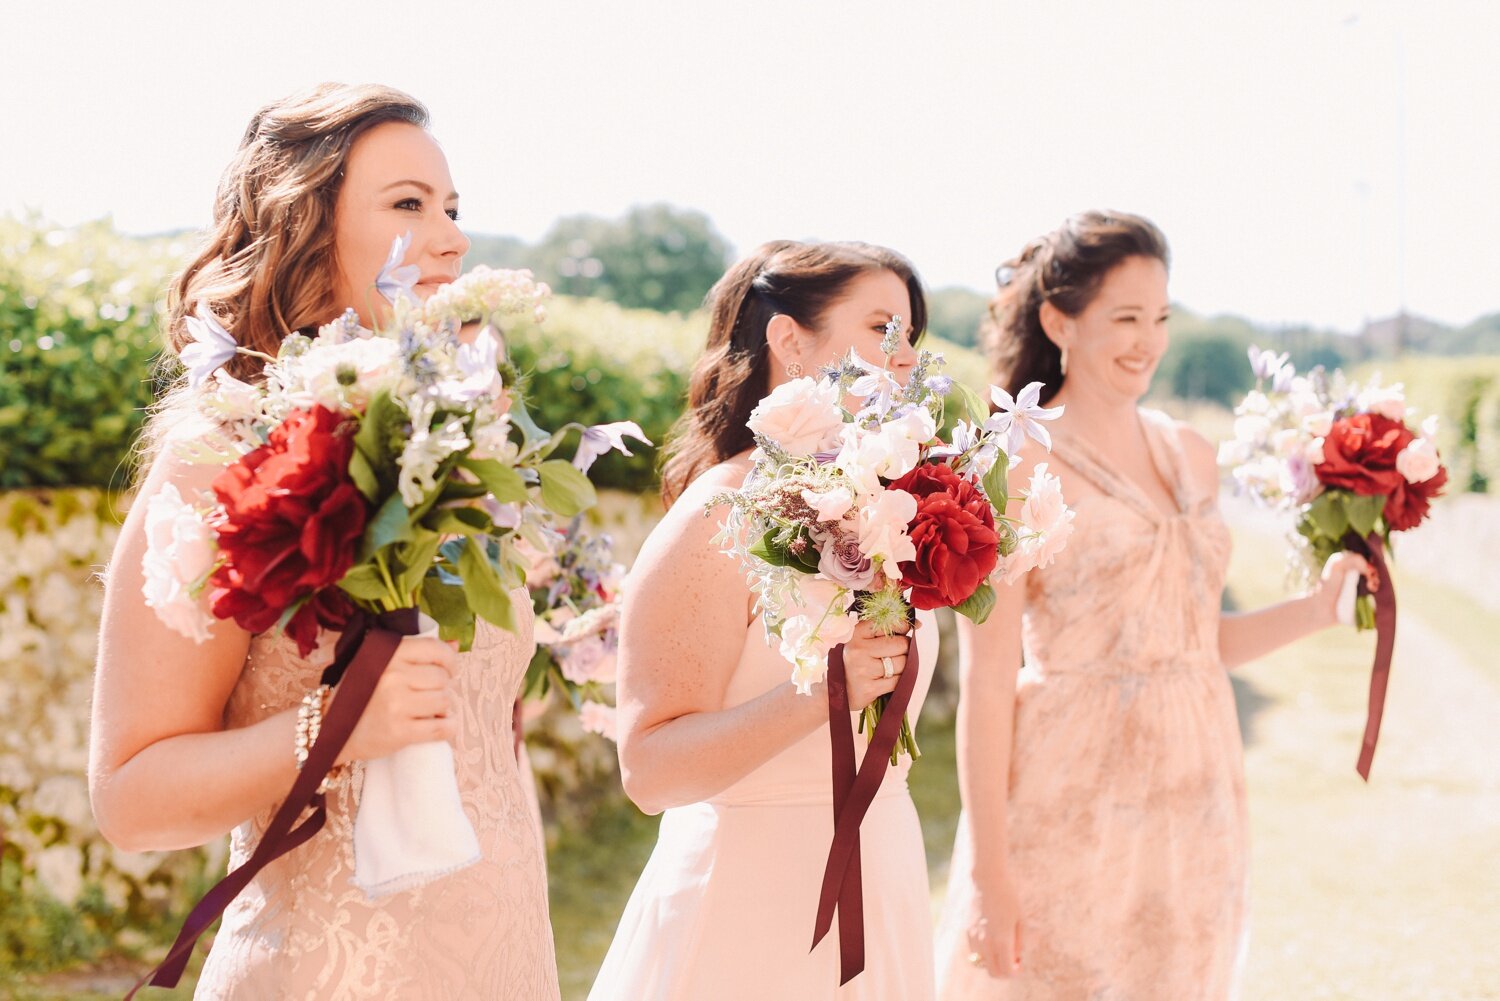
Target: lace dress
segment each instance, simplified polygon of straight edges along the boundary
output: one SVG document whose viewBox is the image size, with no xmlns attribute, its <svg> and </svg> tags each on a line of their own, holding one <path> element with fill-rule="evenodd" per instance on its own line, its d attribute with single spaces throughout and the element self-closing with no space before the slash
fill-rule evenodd
<svg viewBox="0 0 1500 1001">
<path fill-rule="evenodd" d="M 511 733 L 512 705 L 534 647 L 529 614 L 515 635 L 480 622 L 473 650 L 458 657 L 459 732 L 455 755 L 462 802 L 479 838 L 483 858 L 476 864 L 419 888 L 370 901 L 350 882 L 354 869 L 352 832 L 362 776 L 356 764 L 350 781 L 328 795 L 328 825 L 310 841 L 265 868 L 228 910 L 198 983 L 196 998 L 239 999 L 503 999 L 556 1001 L 559 991 L 548 911 L 543 849 L 514 754 Z M 331 657 L 332 635 L 305 659 L 288 639 L 262 634 L 253 639 L 247 663 L 225 711 L 228 727 L 244 726 L 296 705 Z M 231 838 L 230 866 L 238 866 L 250 855 L 274 808 L 237 827 Z M 515 608 L 530 609 L 529 601 L 518 593 Z"/>
<path fill-rule="evenodd" d="M 1213 497 L 1195 490 L 1171 419 L 1153 412 L 1141 412 L 1156 467 L 1174 489 L 1177 510 L 1166 514 L 1084 442 L 1059 431 L 1053 444 L 1056 458 L 1099 491 L 1075 500 L 1075 536 L 1051 568 L 1028 575 L 1023 628 L 1026 662 L 1018 680 L 1009 806 L 1010 866 L 1021 902 L 1022 973 L 1012 979 L 994 979 L 967 961 L 966 918 L 972 895 L 972 846 L 961 822 L 936 952 L 943 1001 L 1180 1001 L 1222 1001 L 1233 992 L 1243 940 L 1247 867 L 1247 824 L 1240 738 L 1231 686 L 1218 654 L 1218 621 L 1231 541 Z"/>
</svg>

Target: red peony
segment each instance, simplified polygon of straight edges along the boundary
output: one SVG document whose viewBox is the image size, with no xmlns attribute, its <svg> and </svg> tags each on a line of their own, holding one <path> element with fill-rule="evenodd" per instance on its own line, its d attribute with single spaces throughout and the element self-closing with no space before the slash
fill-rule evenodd
<svg viewBox="0 0 1500 1001">
<path fill-rule="evenodd" d="M 968 479 L 957 474 L 949 465 L 921 464 L 890 486 L 913 494 L 917 501 L 917 514 L 908 531 L 916 550 L 916 560 L 899 563 L 903 586 L 911 588 L 911 603 L 920 610 L 955 606 L 970 598 L 995 568 L 998 560 L 998 542 L 993 509 L 985 494 Z"/>
<path fill-rule="evenodd" d="M 319 625 L 335 629 L 345 621 L 351 606 L 341 595 L 317 593 L 339 581 L 352 565 L 368 516 L 368 504 L 347 473 L 354 442 L 340 415 L 322 406 L 296 413 L 273 431 L 267 444 L 250 452 L 218 475 L 212 485 L 225 514 L 217 529 L 222 564 L 210 578 L 212 611 L 221 618 L 231 618 L 250 633 L 271 629 L 294 602 L 318 595 L 300 608 L 285 627 L 305 656 L 315 644 Z"/>
<path fill-rule="evenodd" d="M 1443 468 L 1433 477 L 1421 483 L 1409 483 L 1397 467 L 1397 457 L 1417 437 L 1403 423 L 1376 413 L 1363 413 L 1335 421 L 1324 440 L 1324 461 L 1315 467 L 1316 476 L 1326 487 L 1346 489 L 1361 495 L 1386 497 L 1383 515 L 1389 530 L 1397 531 L 1413 528 L 1425 518 L 1432 498 L 1438 495 L 1447 482 L 1447 472 Z"/>
</svg>

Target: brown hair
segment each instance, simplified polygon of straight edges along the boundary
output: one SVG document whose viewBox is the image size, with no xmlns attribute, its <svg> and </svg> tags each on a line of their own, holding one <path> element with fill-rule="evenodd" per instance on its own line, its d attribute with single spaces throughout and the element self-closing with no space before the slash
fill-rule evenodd
<svg viewBox="0 0 1500 1001">
<path fill-rule="evenodd" d="M 822 243 L 775 241 L 765 244 L 733 266 L 711 289 L 706 300 L 710 316 L 707 346 L 691 373 L 688 406 L 669 437 L 660 490 L 668 506 L 704 471 L 752 447 L 754 438 L 746 425 L 752 411 L 769 390 L 771 375 L 767 325 L 773 316 L 785 313 L 805 328 L 816 330 L 829 307 L 839 300 L 849 283 L 863 274 L 888 269 L 906 283 L 913 313 L 908 319 L 914 342 L 925 329 L 927 318 L 925 295 L 915 269 L 905 257 L 887 248 L 854 242 Z"/>
<path fill-rule="evenodd" d="M 1040 318 L 1041 304 L 1050 302 L 1068 317 L 1078 316 L 1092 302 L 1108 272 L 1130 257 L 1148 257 L 1170 266 L 1169 251 L 1165 236 L 1149 220 L 1133 214 L 1103 211 L 1086 211 L 1070 217 L 1061 227 L 1028 243 L 1018 256 L 997 267 L 996 278 L 999 289 L 981 329 L 981 337 L 1002 385 L 1013 395 L 1033 381 L 1043 382 L 1042 403 L 1054 397 L 1064 381 L 1060 350 L 1044 333 Z"/>
<path fill-rule="evenodd" d="M 175 355 L 189 341 L 184 322 L 200 305 L 215 314 L 241 345 L 274 356 L 284 336 L 334 319 L 339 305 L 334 302 L 334 213 L 348 155 L 355 141 L 370 128 L 386 122 L 402 122 L 425 128 L 430 120 L 425 106 L 407 94 L 385 86 L 329 84 L 315 86 L 264 106 L 251 118 L 235 156 L 222 175 L 216 196 L 213 224 L 196 258 L 176 277 L 169 291 L 164 333 L 168 350 Z M 262 363 L 240 354 L 226 368 L 240 379 L 256 378 Z"/>
</svg>

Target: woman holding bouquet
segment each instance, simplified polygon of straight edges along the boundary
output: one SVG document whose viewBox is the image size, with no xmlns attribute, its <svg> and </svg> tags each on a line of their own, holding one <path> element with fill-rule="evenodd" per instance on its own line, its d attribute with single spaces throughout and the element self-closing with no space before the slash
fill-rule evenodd
<svg viewBox="0 0 1500 1001">
<path fill-rule="evenodd" d="M 1043 398 L 1015 400 L 1020 427 L 1044 404 L 1063 407 L 1048 460 L 1076 514 L 1073 542 L 1051 567 L 1001 591 L 995 612 L 982 627 L 960 622 L 962 694 L 958 723 L 960 779 L 964 805 L 937 948 L 940 996 L 947 1001 L 990 999 L 1226 999 L 1233 991 L 1245 933 L 1247 837 L 1241 744 L 1227 670 L 1336 623 L 1335 604 L 1346 574 L 1370 571 L 1361 558 L 1346 555 L 1330 560 L 1317 587 L 1304 597 L 1243 615 L 1220 612 L 1231 539 L 1217 511 L 1215 449 L 1186 426 L 1138 405 L 1167 346 L 1167 244 L 1155 226 L 1138 216 L 1088 211 L 1032 242 L 1002 269 L 987 335 L 1001 383 L 1018 397 L 1030 382 L 1044 383 Z M 1027 442 L 1013 477 L 1042 458 L 1037 446 Z"/>
<path fill-rule="evenodd" d="M 850 354 L 877 361 L 887 326 L 900 317 L 908 326 L 890 361 L 893 374 L 904 384 L 918 358 L 911 344 L 926 324 L 923 291 L 910 263 L 892 251 L 860 244 L 773 242 L 736 264 L 709 293 L 709 342 L 692 375 L 690 399 L 663 472 L 663 495 L 671 507 L 638 556 L 624 602 L 618 683 L 619 751 L 626 793 L 647 813 L 663 813 L 657 847 L 637 884 L 590 996 L 592 1001 L 797 998 L 922 1000 L 932 993 L 927 880 L 920 827 L 905 782 L 909 758 L 888 772 L 862 826 L 866 970 L 841 988 L 837 933 L 810 950 L 823 870 L 833 832 L 829 716 L 823 683 L 800 695 L 773 637 L 769 640 L 740 564 L 723 552 L 718 537 L 727 509 L 704 507 L 716 495 L 740 486 L 751 466 L 751 412 L 773 390 Z M 908 636 L 877 634 L 861 622 L 844 649 L 850 708 L 856 712 L 895 688 L 906 665 Z M 814 452 L 836 440 L 838 427 L 796 427 L 801 411 L 794 400 L 767 417 L 780 422 L 778 441 L 803 432 Z M 918 632 L 920 669 L 909 717 L 915 720 L 935 662 L 937 631 L 929 620 Z M 865 737 L 855 735 L 856 754 L 863 754 Z"/>
<path fill-rule="evenodd" d="M 557 998 L 558 992 L 540 845 L 511 748 L 511 709 L 532 649 L 529 604 L 522 596 L 516 633 L 481 624 L 472 652 L 461 654 L 437 639 L 403 638 L 340 757 L 343 777 L 327 793 L 328 822 L 311 840 L 266 866 L 229 906 L 199 981 L 198 998 Z M 207 386 L 178 387 L 153 419 L 149 466 L 114 553 L 106 589 L 90 760 L 92 799 L 100 830 L 115 844 L 132 852 L 198 846 L 231 830 L 231 867 L 247 860 L 297 775 L 298 721 L 333 654 L 332 609 L 310 605 L 283 630 L 252 633 L 225 619 L 198 645 L 163 624 L 160 593 L 147 608 L 142 560 L 156 526 L 147 512 L 164 489 L 197 495 L 223 467 L 189 464 L 175 453 L 206 430 L 198 399 Z M 202 343 L 189 343 L 189 316 L 209 314 L 231 332 L 229 345 L 272 355 L 290 332 L 311 333 L 352 305 L 367 328 L 385 307 L 375 292 L 392 241 L 408 232 L 406 286 L 421 299 L 457 277 L 468 242 L 457 226 L 457 197 L 442 150 L 428 133 L 426 108 L 403 93 L 379 86 L 324 85 L 268 105 L 254 116 L 221 182 L 207 244 L 172 286 L 166 328 L 168 349 L 194 368 Z M 426 885 L 371 900 L 353 884 L 352 826 L 366 761 L 434 739 L 453 743 L 463 809 L 478 834 L 480 861 Z M 322 543 L 338 534 L 339 508 L 313 506 L 302 524 L 260 526 L 265 559 L 331 559 Z M 296 473 L 308 490 L 337 467 L 313 440 Z M 250 384 L 263 378 L 260 361 L 244 352 L 227 355 L 227 374 Z"/>
</svg>

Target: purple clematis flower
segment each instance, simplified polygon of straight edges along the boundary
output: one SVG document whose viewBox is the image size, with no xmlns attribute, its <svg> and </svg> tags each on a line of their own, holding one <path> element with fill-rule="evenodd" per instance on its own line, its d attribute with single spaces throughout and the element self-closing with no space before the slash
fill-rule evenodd
<svg viewBox="0 0 1500 1001">
<path fill-rule="evenodd" d="M 1028 435 L 1050 451 L 1051 447 L 1050 434 L 1040 422 L 1055 420 L 1063 414 L 1065 407 L 1043 408 L 1038 405 L 1042 383 L 1038 381 L 1027 384 L 1014 399 L 1004 388 L 991 386 L 992 400 L 999 411 L 988 418 L 983 425 L 984 430 L 1007 435 L 1006 451 L 1012 455 L 1018 454 Z"/>
<path fill-rule="evenodd" d="M 633 455 L 626 445 L 624 440 L 627 435 L 649 445 L 653 444 L 644 434 L 637 423 L 629 421 L 621 421 L 589 427 L 584 431 L 573 460 L 573 465 L 585 474 L 597 459 L 611 450 L 616 450 L 627 456 Z"/>
<path fill-rule="evenodd" d="M 377 276 L 375 282 L 377 291 L 393 305 L 401 297 L 415 299 L 414 286 L 420 278 L 420 268 L 416 265 L 401 265 L 412 240 L 412 234 L 409 230 L 394 241 L 387 259 Z"/>
<path fill-rule="evenodd" d="M 185 322 L 192 341 L 179 352 L 179 358 L 188 371 L 190 387 L 197 388 L 215 371 L 232 359 L 238 350 L 237 342 L 206 307 L 200 304 L 192 317 L 187 318 Z"/>
</svg>

